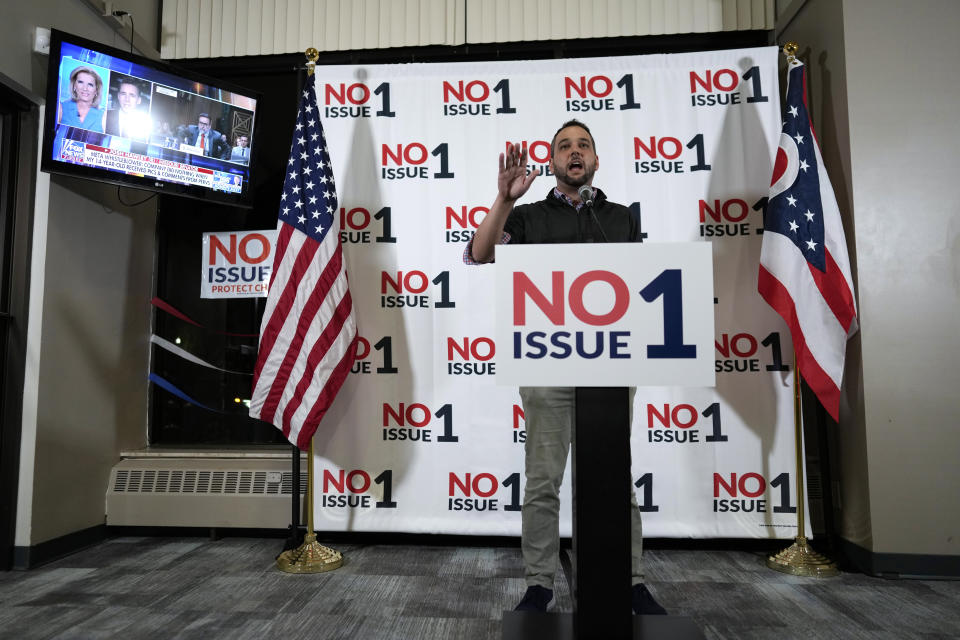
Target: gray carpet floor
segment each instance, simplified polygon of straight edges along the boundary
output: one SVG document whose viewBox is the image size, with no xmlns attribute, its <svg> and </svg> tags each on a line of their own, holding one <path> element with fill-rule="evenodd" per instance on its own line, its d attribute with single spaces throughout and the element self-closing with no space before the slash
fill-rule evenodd
<svg viewBox="0 0 960 640">
<path fill-rule="evenodd" d="M 283 543 L 278 539 L 230 538 L 221 539 L 129 537 L 114 539 L 31 571 L 0 572 L 0 637 L 7 639 L 182 639 L 398 639 L 403 640 L 500 639 L 502 613 L 516 604 L 524 590 L 519 548 L 336 545 L 346 558 L 343 568 L 325 574 L 295 575 L 277 571 L 273 560 Z M 645 554 L 648 586 L 670 613 L 690 617 L 710 639 L 960 639 L 960 581 L 884 580 L 850 572 L 831 579 L 798 578 L 766 569 L 763 554 L 737 551 L 651 550 Z M 566 580 L 559 576 L 556 584 L 557 610 L 572 611 L 572 602 Z"/>
</svg>

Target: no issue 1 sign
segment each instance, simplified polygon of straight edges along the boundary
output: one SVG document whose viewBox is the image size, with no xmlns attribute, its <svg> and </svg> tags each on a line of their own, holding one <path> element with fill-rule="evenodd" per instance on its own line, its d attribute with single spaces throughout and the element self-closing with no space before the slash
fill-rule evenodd
<svg viewBox="0 0 960 640">
<path fill-rule="evenodd" d="M 501 245 L 496 248 L 496 376 L 498 384 L 552 386 L 715 386 L 712 246 L 708 242 L 649 244 L 627 243 L 595 244 Z"/>
</svg>

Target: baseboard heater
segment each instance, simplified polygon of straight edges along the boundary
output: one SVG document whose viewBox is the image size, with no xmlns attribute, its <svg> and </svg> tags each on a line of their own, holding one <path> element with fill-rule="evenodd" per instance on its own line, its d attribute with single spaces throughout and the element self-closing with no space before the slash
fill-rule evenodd
<svg viewBox="0 0 960 640">
<path fill-rule="evenodd" d="M 107 525 L 116 526 L 236 527 L 245 528 L 287 528 L 291 520 L 291 499 L 293 480 L 289 459 L 177 458 L 126 458 L 112 468 L 106 496 Z M 303 514 L 307 486 L 307 475 L 305 467 L 300 476 L 301 510 Z"/>
</svg>

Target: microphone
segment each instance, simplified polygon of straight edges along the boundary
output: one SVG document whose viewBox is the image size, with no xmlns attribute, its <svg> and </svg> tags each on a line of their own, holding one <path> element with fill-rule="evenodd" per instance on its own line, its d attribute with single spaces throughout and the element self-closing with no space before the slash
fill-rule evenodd
<svg viewBox="0 0 960 640">
<path fill-rule="evenodd" d="M 585 206 L 589 207 L 593 206 L 595 194 L 595 190 L 589 185 L 584 184 L 578 190 L 578 195 L 581 200 Z"/>
<path fill-rule="evenodd" d="M 596 192 L 590 185 L 582 185 L 578 190 L 578 195 L 589 213 L 591 219 L 599 231 L 602 239 L 605 242 L 609 242 L 603 229 L 599 222 L 593 207 Z"/>
</svg>

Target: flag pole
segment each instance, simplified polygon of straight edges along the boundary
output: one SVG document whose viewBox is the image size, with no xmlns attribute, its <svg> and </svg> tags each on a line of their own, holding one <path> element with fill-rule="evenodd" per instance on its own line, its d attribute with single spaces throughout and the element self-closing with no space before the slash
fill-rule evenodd
<svg viewBox="0 0 960 640">
<path fill-rule="evenodd" d="M 307 492 L 308 528 L 302 545 L 296 549 L 284 552 L 277 558 L 277 566 L 280 570 L 290 573 L 319 573 L 338 569 L 343 563 L 343 557 L 341 553 L 317 542 L 314 527 L 314 471 L 313 438 L 311 438 L 308 453 L 308 483 Z"/>
<path fill-rule="evenodd" d="M 766 563 L 769 568 L 788 574 L 811 577 L 832 577 L 840 574 L 835 562 L 813 550 L 809 545 L 805 533 L 805 462 L 804 457 L 801 400 L 801 381 L 796 353 L 794 353 L 794 420 L 795 432 L 797 513 L 798 531 L 793 544 L 775 555 L 768 556 Z M 781 50 L 787 58 L 789 64 L 795 60 L 799 47 L 795 41 L 788 41 Z"/>
<path fill-rule="evenodd" d="M 798 533 L 793 544 L 775 555 L 768 556 L 766 563 L 769 568 L 788 574 L 810 577 L 832 577 L 840 574 L 835 562 L 813 550 L 809 545 L 805 533 L 805 509 L 803 439 L 800 384 L 800 376 L 794 357 L 794 408 L 795 430 L 797 510 Z"/>
<path fill-rule="evenodd" d="M 307 514 L 307 530 L 303 544 L 295 549 L 285 551 L 279 555 L 276 562 L 279 570 L 290 573 L 319 573 L 338 569 L 343 563 L 343 557 L 341 553 L 317 542 L 314 526 L 314 451 L 313 446 L 314 440 L 311 436 L 308 451 Z M 311 47 L 305 51 L 308 82 L 313 82 L 312 78 L 319 53 L 317 49 Z"/>
</svg>

